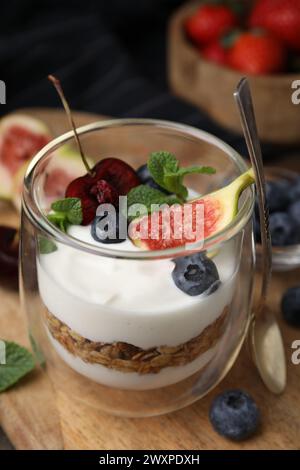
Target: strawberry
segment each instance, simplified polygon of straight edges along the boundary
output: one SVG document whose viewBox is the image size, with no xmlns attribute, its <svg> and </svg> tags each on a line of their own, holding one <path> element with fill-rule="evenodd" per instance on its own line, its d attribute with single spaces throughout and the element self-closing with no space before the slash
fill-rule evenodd
<svg viewBox="0 0 300 470">
<path fill-rule="evenodd" d="M 222 45 L 220 41 L 214 41 L 206 46 L 200 50 L 202 57 L 209 61 L 211 61 L 221 65 L 223 65 L 227 63 L 227 52 L 226 48 Z"/>
<path fill-rule="evenodd" d="M 81 199 L 83 216 L 82 225 L 88 225 L 95 217 L 98 206 L 103 203 L 110 203 L 117 207 L 119 195 L 125 195 L 134 187 L 140 184 L 140 180 L 136 174 L 135 170 L 123 161 L 116 158 L 106 158 L 97 163 L 89 173 L 72 181 L 67 187 L 65 197 L 76 197 Z"/>
<path fill-rule="evenodd" d="M 283 70 L 286 58 L 285 50 L 283 45 L 279 40 L 268 33 L 263 31 L 251 31 L 240 34 L 228 52 L 228 65 L 235 69 L 249 74 L 260 75 L 275 73 Z"/>
<path fill-rule="evenodd" d="M 260 27 L 264 28 L 272 33 L 289 47 L 293 49 L 300 50 L 300 0 L 258 0 L 255 5 L 249 19 L 249 23 L 251 27 Z"/>
<path fill-rule="evenodd" d="M 190 17 L 186 20 L 185 27 L 188 36 L 197 44 L 204 45 L 217 40 L 231 28 L 237 24 L 237 17 L 230 8 L 224 5 L 208 5 L 204 4 Z"/>
</svg>

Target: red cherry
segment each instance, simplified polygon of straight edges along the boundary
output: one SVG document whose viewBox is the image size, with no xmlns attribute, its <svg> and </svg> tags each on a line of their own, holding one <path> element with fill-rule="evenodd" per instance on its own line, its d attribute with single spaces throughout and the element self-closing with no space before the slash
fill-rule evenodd
<svg viewBox="0 0 300 470">
<path fill-rule="evenodd" d="M 129 165 L 125 162 L 119 159 L 115 158 L 106 158 L 97 163 L 94 167 L 92 171 L 96 173 L 97 180 L 99 179 L 103 179 L 106 181 L 116 189 L 120 195 L 126 195 L 132 188 L 137 186 L 141 183 L 134 169 Z"/>
<path fill-rule="evenodd" d="M 82 225 L 87 225 L 94 219 L 96 212 L 97 208 L 99 204 L 96 197 L 90 193 L 90 190 L 96 182 L 92 176 L 88 174 L 86 175 L 75 179 L 68 185 L 65 196 L 68 197 L 75 197 L 81 199 L 83 219 L 82 221 Z"/>
<path fill-rule="evenodd" d="M 83 216 L 82 225 L 88 225 L 95 217 L 98 205 L 104 203 L 111 203 L 117 206 L 119 195 L 125 195 L 134 187 L 141 183 L 134 169 L 121 160 L 114 158 L 108 158 L 102 160 L 96 164 L 92 170 L 92 175 L 87 174 L 72 181 L 68 186 L 66 190 L 66 197 L 76 197 L 81 199 Z"/>
<path fill-rule="evenodd" d="M 114 187 L 107 182 L 107 181 L 100 179 L 92 186 L 90 190 L 90 194 L 94 195 L 96 198 L 98 202 L 98 204 L 108 203 L 112 204 L 116 207 L 118 207 L 119 201 L 119 194 Z"/>
</svg>

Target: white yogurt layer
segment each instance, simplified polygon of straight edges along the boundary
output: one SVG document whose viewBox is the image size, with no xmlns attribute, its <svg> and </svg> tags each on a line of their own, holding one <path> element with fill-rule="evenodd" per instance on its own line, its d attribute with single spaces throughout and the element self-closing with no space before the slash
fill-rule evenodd
<svg viewBox="0 0 300 470">
<path fill-rule="evenodd" d="M 169 260 L 123 260 L 97 256 L 59 244 L 57 251 L 49 254 L 41 255 L 38 261 L 38 280 L 40 292 L 43 302 L 50 312 L 82 336 L 93 341 L 112 343 L 116 341 L 126 342 L 145 349 L 162 345 L 174 346 L 185 342 L 198 335 L 221 315 L 225 307 L 230 304 L 235 289 L 237 265 L 239 257 L 238 242 L 230 241 L 214 258 L 221 281 L 220 287 L 211 295 L 189 296 L 176 287 L 171 275 L 175 263 Z M 90 235 L 90 227 L 72 226 L 68 232 L 72 236 L 92 244 L 98 244 Z M 129 240 L 120 244 L 110 245 L 110 248 L 126 250 L 138 250 Z"/>
</svg>

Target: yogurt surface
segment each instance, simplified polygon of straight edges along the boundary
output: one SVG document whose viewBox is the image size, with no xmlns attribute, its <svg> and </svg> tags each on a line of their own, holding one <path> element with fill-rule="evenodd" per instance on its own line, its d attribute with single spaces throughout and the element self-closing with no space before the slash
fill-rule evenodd
<svg viewBox="0 0 300 470">
<path fill-rule="evenodd" d="M 238 253 L 239 249 L 236 241 L 231 241 L 213 258 L 219 273 L 221 284 L 213 294 L 191 297 L 177 288 L 172 279 L 174 264 L 171 260 L 123 260 L 97 256 L 63 245 L 59 245 L 57 251 L 49 254 L 41 255 L 38 261 L 38 279 L 41 296 L 49 311 L 67 325 L 85 338 L 95 341 L 109 342 L 121 341 L 136 345 L 145 349 L 161 345 L 177 345 L 193 338 L 221 315 L 225 307 L 231 302 L 235 288 Z M 98 244 L 91 235 L 89 226 L 70 226 L 69 235 L 92 244 Z M 120 244 L 111 244 L 110 248 L 126 250 L 139 250 L 127 239 Z"/>
</svg>

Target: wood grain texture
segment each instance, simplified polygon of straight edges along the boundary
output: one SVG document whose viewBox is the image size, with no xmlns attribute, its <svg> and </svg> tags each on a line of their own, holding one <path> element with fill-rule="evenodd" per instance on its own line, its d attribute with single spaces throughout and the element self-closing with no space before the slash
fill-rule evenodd
<svg viewBox="0 0 300 470">
<path fill-rule="evenodd" d="M 183 5 L 173 16 L 170 22 L 169 32 L 168 65 L 169 82 L 174 92 L 179 96 L 202 108 L 221 125 L 235 132 L 241 133 L 240 120 L 232 95 L 239 81 L 244 74 L 202 59 L 198 50 L 188 40 L 184 32 L 184 20 L 196 10 L 199 0 Z M 256 76 L 249 77 L 254 101 L 260 136 L 266 141 L 285 143 L 299 143 L 300 139 L 299 125 L 300 119 L 300 106 L 294 105 L 291 99 L 293 91 L 291 87 L 293 81 L 299 79 L 299 75 L 295 74 Z"/>
<path fill-rule="evenodd" d="M 47 375 L 41 370 L 35 370 L 19 384 L 0 396 L 0 423 L 17 449 L 63 449 L 63 443 L 60 426 L 60 422 L 55 401 L 54 391 Z M 9 340 L 15 341 L 25 346 L 29 347 L 25 317 L 21 311 L 19 303 L 19 296 L 17 291 L 6 286 L 0 288 L 1 303 L 0 314 L 0 337 Z M 0 223 L 18 227 L 19 217 L 9 206 L 2 206 L 0 213 Z"/>
<path fill-rule="evenodd" d="M 41 371 L 36 371 L 14 388 L 0 396 L 0 424 L 17 449 L 45 449 L 49 448 L 82 449 L 283 449 L 296 449 L 300 447 L 300 410 L 299 403 L 300 381 L 300 366 L 296 366 L 291 363 L 291 344 L 296 339 L 300 339 L 300 331 L 289 327 L 280 320 L 280 302 L 282 294 L 287 287 L 299 283 L 300 270 L 288 273 L 275 274 L 272 281 L 270 300 L 270 306 L 278 316 L 283 330 L 285 347 L 288 361 L 288 387 L 284 394 L 278 398 L 267 391 L 261 382 L 245 348 L 243 350 L 233 368 L 221 384 L 207 396 L 193 405 L 174 413 L 159 417 L 140 419 L 124 419 L 106 415 L 88 405 L 83 396 L 80 402 L 76 402 L 59 391 L 53 390 L 47 376 Z M 262 421 L 260 432 L 253 438 L 243 443 L 235 444 L 220 437 L 212 430 L 208 417 L 208 410 L 214 396 L 223 390 L 236 387 L 245 389 L 252 394 L 261 409 Z M 28 345 L 25 316 L 20 312 L 18 294 L 8 288 L 0 287 L 0 336 Z M 50 124 L 53 132 L 57 134 L 68 127 L 64 115 L 59 111 L 44 111 L 38 110 L 31 113 L 41 117 Z M 18 225 L 18 217 L 10 207 L 3 205 L 0 209 L 0 223 Z M 95 120 L 96 116 L 78 114 L 75 121 L 80 124 Z M 300 161 L 291 158 L 290 166 L 300 169 Z M 54 400 L 57 407 L 59 423 L 54 408 Z"/>
</svg>

